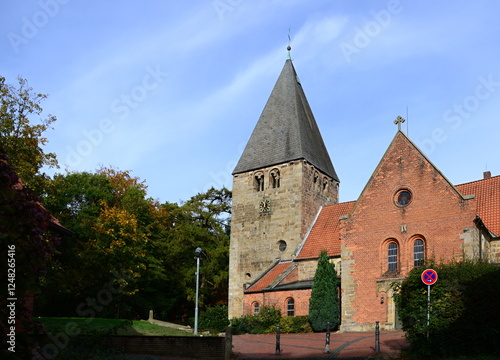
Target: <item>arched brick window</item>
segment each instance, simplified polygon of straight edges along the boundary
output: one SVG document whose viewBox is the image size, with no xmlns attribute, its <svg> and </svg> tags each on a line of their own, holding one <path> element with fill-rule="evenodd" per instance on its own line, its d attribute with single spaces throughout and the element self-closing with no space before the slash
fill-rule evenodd
<svg viewBox="0 0 500 360">
<path fill-rule="evenodd" d="M 417 267 L 422 265 L 425 258 L 425 244 L 423 240 L 419 238 L 414 241 L 413 246 L 413 251 L 414 267 Z"/>
<path fill-rule="evenodd" d="M 293 298 L 288 298 L 286 302 L 287 306 L 287 316 L 294 316 L 295 314 L 295 302 Z"/>
<path fill-rule="evenodd" d="M 260 304 L 257 302 L 253 302 L 252 305 L 253 315 L 255 315 L 255 316 L 259 314 L 260 310 Z"/>
<path fill-rule="evenodd" d="M 389 271 L 394 271 L 394 272 L 398 270 L 398 244 L 395 242 L 389 242 L 387 250 L 388 250 L 387 255 L 388 272 Z"/>
</svg>

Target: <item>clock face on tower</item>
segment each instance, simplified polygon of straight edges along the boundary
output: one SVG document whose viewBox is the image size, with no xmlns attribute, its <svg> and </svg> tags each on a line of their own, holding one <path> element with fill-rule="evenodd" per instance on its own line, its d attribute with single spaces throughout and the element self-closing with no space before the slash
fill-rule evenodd
<svg viewBox="0 0 500 360">
<path fill-rule="evenodd" d="M 270 199 L 266 199 L 264 200 L 260 200 L 259 205 L 259 213 L 267 213 L 271 211 L 271 205 L 270 207 L 271 201 Z"/>
</svg>

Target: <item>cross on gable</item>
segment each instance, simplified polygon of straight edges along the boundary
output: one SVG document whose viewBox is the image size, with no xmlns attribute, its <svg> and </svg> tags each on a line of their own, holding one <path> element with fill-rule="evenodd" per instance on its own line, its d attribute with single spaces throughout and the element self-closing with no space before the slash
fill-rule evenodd
<svg viewBox="0 0 500 360">
<path fill-rule="evenodd" d="M 400 116 L 396 116 L 398 117 L 394 120 L 394 124 L 397 124 L 398 126 L 398 131 L 402 130 L 401 129 L 401 124 L 405 122 L 405 119 Z"/>
</svg>

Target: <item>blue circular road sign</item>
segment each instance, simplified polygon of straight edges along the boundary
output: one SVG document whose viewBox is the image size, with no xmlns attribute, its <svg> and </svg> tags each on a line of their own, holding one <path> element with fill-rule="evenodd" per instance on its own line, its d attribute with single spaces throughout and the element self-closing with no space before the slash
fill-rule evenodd
<svg viewBox="0 0 500 360">
<path fill-rule="evenodd" d="M 432 269 L 427 269 L 422 272 L 421 278 L 424 284 L 428 285 L 432 285 L 435 284 L 438 278 L 438 275 L 436 271 Z"/>
</svg>

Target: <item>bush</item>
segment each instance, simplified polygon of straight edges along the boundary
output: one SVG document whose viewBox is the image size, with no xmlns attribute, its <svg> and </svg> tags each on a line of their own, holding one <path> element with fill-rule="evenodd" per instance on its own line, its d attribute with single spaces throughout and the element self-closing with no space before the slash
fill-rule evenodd
<svg viewBox="0 0 500 360">
<path fill-rule="evenodd" d="M 209 330 L 216 333 L 223 332 L 229 324 L 228 317 L 228 306 L 216 306 L 212 307 L 208 307 L 200 313 L 199 324 L 200 329 Z"/>
<path fill-rule="evenodd" d="M 309 320 L 308 316 L 288 316 L 286 317 L 282 317 L 280 321 L 280 329 L 281 333 L 306 333 L 313 332 L 313 330 Z"/>
<path fill-rule="evenodd" d="M 258 315 L 249 315 L 238 318 L 232 319 L 231 324 L 233 329 L 233 333 L 237 335 L 240 334 L 250 333 L 253 334 L 272 333 L 276 331 L 276 326 L 280 323 L 281 315 L 281 311 L 273 307 L 263 307 L 260 311 Z"/>
<path fill-rule="evenodd" d="M 281 315 L 281 311 L 273 307 L 263 307 L 260 311 L 256 318 L 258 327 L 262 328 L 264 333 L 270 333 L 275 332 L 276 326 L 280 323 Z"/>
<path fill-rule="evenodd" d="M 500 267 L 491 264 L 477 263 L 469 261 L 438 265 L 428 262 L 426 267 L 431 267 L 438 272 L 439 279 L 431 289 L 431 301 L 430 326 L 427 326 L 427 286 L 421 282 L 420 276 L 425 267 L 420 267 L 413 269 L 401 285 L 393 285 L 396 291 L 395 300 L 399 315 L 408 338 L 411 352 L 420 357 L 430 356 L 439 357 L 472 356 L 489 356 L 500 355 L 500 348 L 497 343 L 500 330 Z"/>
<path fill-rule="evenodd" d="M 249 333 L 254 334 L 275 333 L 277 325 L 280 324 L 280 333 L 306 333 L 313 332 L 308 316 L 291 316 L 281 317 L 281 311 L 272 307 L 263 307 L 258 315 L 249 315 L 233 319 L 231 321 L 233 332 L 236 335 Z"/>
<path fill-rule="evenodd" d="M 234 335 L 238 335 L 252 333 L 252 326 L 250 325 L 250 321 L 251 315 L 247 315 L 249 316 L 245 316 L 238 318 L 234 318 L 230 320 L 231 325 L 232 327 L 232 331 Z"/>
</svg>

